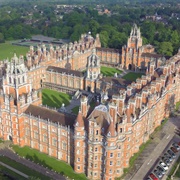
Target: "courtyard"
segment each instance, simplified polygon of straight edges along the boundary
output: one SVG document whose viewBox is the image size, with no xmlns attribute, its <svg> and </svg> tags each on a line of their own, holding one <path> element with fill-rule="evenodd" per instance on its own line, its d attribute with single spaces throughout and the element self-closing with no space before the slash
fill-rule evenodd
<svg viewBox="0 0 180 180">
<path fill-rule="evenodd" d="M 65 104 L 65 106 L 69 105 L 70 103 L 70 99 L 71 101 L 72 96 L 64 93 L 55 91 L 53 90 L 47 89 L 43 89 L 42 92 L 42 101 L 43 105 L 46 105 L 50 107 L 59 108 L 63 105 L 61 104 Z"/>
<path fill-rule="evenodd" d="M 141 73 L 130 72 L 128 73 L 122 77 L 123 79 L 131 81 L 135 81 L 137 78 L 141 78 L 141 76 L 145 74 Z"/>
<path fill-rule="evenodd" d="M 122 71 L 116 68 L 109 67 L 101 66 L 101 73 L 105 76 L 110 76 L 110 77 L 114 76 L 115 73 L 120 74 L 122 73 Z"/>
</svg>

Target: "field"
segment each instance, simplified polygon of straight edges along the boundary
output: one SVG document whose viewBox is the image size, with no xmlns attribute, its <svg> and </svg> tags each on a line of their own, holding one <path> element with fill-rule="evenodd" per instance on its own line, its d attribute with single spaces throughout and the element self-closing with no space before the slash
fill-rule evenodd
<svg viewBox="0 0 180 180">
<path fill-rule="evenodd" d="M 67 176 L 71 179 L 78 180 L 86 180 L 86 178 L 84 174 L 76 174 L 73 170 L 71 166 L 66 163 L 62 161 L 60 161 L 43 153 L 40 153 L 39 151 L 32 149 L 28 147 L 24 147 L 22 148 L 15 145 L 13 145 L 13 148 L 16 153 L 21 156 L 29 159 L 32 160 L 36 163 L 38 163 L 44 166 L 44 167 L 48 167 L 48 169 L 52 169 L 57 172 L 58 172 Z"/>
<path fill-rule="evenodd" d="M 110 77 L 114 76 L 115 73 L 120 74 L 122 73 L 122 71 L 118 69 L 114 68 L 101 66 L 101 73 L 105 76 L 110 76 Z"/>
<path fill-rule="evenodd" d="M 122 78 L 127 80 L 134 81 L 138 78 L 139 78 L 143 75 L 145 74 L 141 73 L 137 73 L 131 72 L 129 73 L 122 77 Z"/>
<path fill-rule="evenodd" d="M 13 57 L 14 53 L 16 53 L 18 57 L 20 55 L 24 55 L 28 52 L 29 48 L 28 47 L 18 46 L 13 45 L 9 42 L 4 43 L 0 44 L 0 60 L 3 60 L 7 58 L 11 59 Z"/>
<path fill-rule="evenodd" d="M 50 180 L 50 178 L 45 176 L 42 174 L 27 167 L 19 163 L 8 158 L 4 156 L 0 156 L 0 161 L 10 166 L 31 177 L 34 177 L 39 178 L 45 180 Z M 21 176 L 15 173 L 9 172 L 12 170 L 8 171 L 10 175 L 11 173 L 13 177 L 14 175 L 17 179 L 18 176 L 18 179 L 25 179 L 23 178 L 24 177 L 20 178 Z M 3 169 L 7 171 L 7 168 L 1 167 Z"/>
<path fill-rule="evenodd" d="M 67 94 L 63 93 L 48 89 L 43 89 L 42 92 L 42 101 L 43 105 L 46 105 L 50 107 L 53 107 L 60 108 L 64 102 L 65 106 L 66 106 L 67 104 L 68 106 L 71 99 L 71 96 Z"/>
</svg>

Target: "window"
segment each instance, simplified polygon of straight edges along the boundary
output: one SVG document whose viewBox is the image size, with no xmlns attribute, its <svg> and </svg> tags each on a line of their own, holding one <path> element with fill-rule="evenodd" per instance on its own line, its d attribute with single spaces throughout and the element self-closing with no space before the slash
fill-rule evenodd
<svg viewBox="0 0 180 180">
<path fill-rule="evenodd" d="M 96 169 L 97 165 L 97 164 L 95 164 L 94 166 Z"/>
<path fill-rule="evenodd" d="M 67 146 L 66 142 L 62 142 L 62 149 L 65 150 L 66 150 Z"/>
<path fill-rule="evenodd" d="M 98 130 L 96 130 L 96 135 L 98 135 Z"/>
<path fill-rule="evenodd" d="M 77 158 L 77 161 L 80 162 L 80 158 Z"/>
<path fill-rule="evenodd" d="M 121 157 L 121 153 L 118 153 L 118 157 Z"/>
<path fill-rule="evenodd" d="M 77 142 L 77 147 L 81 146 L 80 145 L 80 142 Z"/>
<path fill-rule="evenodd" d="M 34 131 L 34 138 L 37 139 L 38 139 L 38 131 Z"/>
<path fill-rule="evenodd" d="M 114 162 L 110 161 L 110 165 L 113 165 L 113 163 Z"/>
<path fill-rule="evenodd" d="M 128 136 L 128 141 L 130 141 L 130 138 Z"/>
<path fill-rule="evenodd" d="M 26 128 L 25 133 L 26 137 L 27 136 L 31 133 L 30 132 L 29 128 Z"/>
<path fill-rule="evenodd" d="M 99 157 L 95 156 L 95 160 L 99 159 L 97 158 Z"/>
<path fill-rule="evenodd" d="M 110 168 L 109 173 L 112 174 L 112 169 L 111 170 Z"/>
<path fill-rule="evenodd" d="M 110 153 L 110 157 L 113 157 L 113 153 Z"/>
<path fill-rule="evenodd" d="M 80 166 L 78 166 L 77 169 L 80 170 Z"/>
<path fill-rule="evenodd" d="M 95 152 L 99 151 L 98 150 L 97 146 L 95 149 Z"/>
<path fill-rule="evenodd" d="M 57 139 L 56 138 L 52 138 L 52 144 L 53 146 L 57 146 Z"/>
<path fill-rule="evenodd" d="M 117 161 L 117 165 L 120 165 L 120 161 Z"/>
<path fill-rule="evenodd" d="M 122 128 L 120 128 L 119 132 L 122 133 Z"/>
<path fill-rule="evenodd" d="M 80 151 L 78 149 L 77 152 L 78 156 L 80 153 Z"/>
<path fill-rule="evenodd" d="M 121 149 L 121 146 L 119 146 L 118 149 Z"/>
<path fill-rule="evenodd" d="M 45 134 L 43 134 L 43 142 L 47 142 L 47 135 Z"/>
</svg>

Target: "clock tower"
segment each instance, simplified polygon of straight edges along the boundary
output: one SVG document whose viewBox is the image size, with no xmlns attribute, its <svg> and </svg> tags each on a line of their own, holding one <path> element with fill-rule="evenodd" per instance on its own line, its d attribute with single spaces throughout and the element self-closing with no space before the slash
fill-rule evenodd
<svg viewBox="0 0 180 180">
<path fill-rule="evenodd" d="M 100 74 L 100 60 L 98 56 L 96 54 L 96 50 L 94 49 L 93 48 L 92 53 L 88 58 L 87 65 L 87 69 L 86 84 L 86 90 L 90 92 L 95 92 L 96 85 L 96 81 L 98 78 Z"/>
</svg>

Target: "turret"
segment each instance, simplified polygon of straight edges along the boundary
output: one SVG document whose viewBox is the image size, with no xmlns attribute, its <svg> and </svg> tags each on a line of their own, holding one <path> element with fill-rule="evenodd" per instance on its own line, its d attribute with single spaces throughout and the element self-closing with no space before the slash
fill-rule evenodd
<svg viewBox="0 0 180 180">
<path fill-rule="evenodd" d="M 77 117 L 76 120 L 74 127 L 75 131 L 74 132 L 74 168 L 75 172 L 80 173 L 84 173 L 85 171 L 85 152 L 86 148 L 85 139 L 85 134 L 84 121 L 83 116 L 81 111 L 80 109 Z"/>
<path fill-rule="evenodd" d="M 113 179 L 116 177 L 113 175 L 117 173 L 115 171 L 116 167 L 116 160 L 117 152 L 116 145 L 117 137 L 117 133 L 115 129 L 115 126 L 112 120 L 111 121 L 107 131 L 106 140 L 106 157 L 105 168 L 104 179 L 111 179 L 109 178 Z"/>
</svg>

